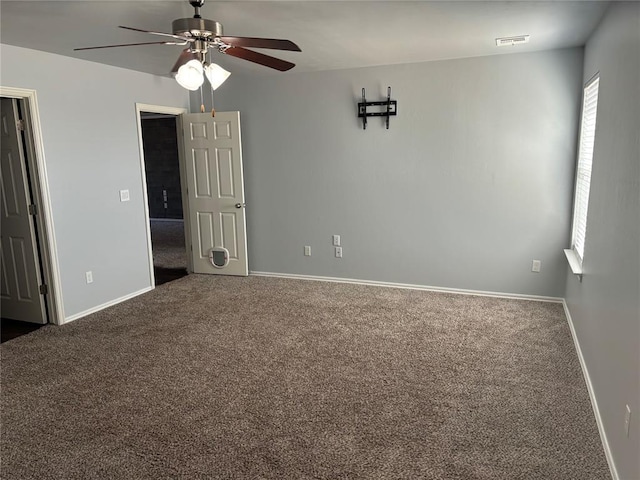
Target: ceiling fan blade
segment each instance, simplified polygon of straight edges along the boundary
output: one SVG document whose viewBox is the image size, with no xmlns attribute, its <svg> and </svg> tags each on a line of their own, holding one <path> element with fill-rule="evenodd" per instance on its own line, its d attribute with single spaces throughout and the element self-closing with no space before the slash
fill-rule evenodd
<svg viewBox="0 0 640 480">
<path fill-rule="evenodd" d="M 224 51 L 225 54 L 246 60 L 281 71 L 285 71 L 289 70 L 295 66 L 293 63 L 250 50 L 240 47 L 230 47 Z"/>
<path fill-rule="evenodd" d="M 189 41 L 192 39 L 185 37 L 181 36 L 167 33 L 151 31 L 136 28 L 124 26 L 119 26 L 119 28 L 135 31 L 145 33 L 156 35 L 172 37 L 173 38 L 179 39 L 183 41 Z"/>
<path fill-rule="evenodd" d="M 89 47 L 75 48 L 74 51 L 88 50 L 97 49 L 111 48 L 118 47 L 137 46 L 142 45 L 180 45 L 180 43 L 174 42 L 160 41 L 162 42 L 152 42 L 136 43 L 120 44 L 100 46 Z"/>
<path fill-rule="evenodd" d="M 198 59 L 198 56 L 190 51 L 189 49 L 185 49 L 180 55 L 178 59 L 172 68 L 171 73 L 177 73 L 178 69 L 189 61 L 194 59 Z"/>
<path fill-rule="evenodd" d="M 300 52 L 301 50 L 295 43 L 289 40 L 262 38 L 246 37 L 226 36 L 219 37 L 225 43 L 237 47 L 249 47 L 271 49 L 294 51 Z"/>
</svg>

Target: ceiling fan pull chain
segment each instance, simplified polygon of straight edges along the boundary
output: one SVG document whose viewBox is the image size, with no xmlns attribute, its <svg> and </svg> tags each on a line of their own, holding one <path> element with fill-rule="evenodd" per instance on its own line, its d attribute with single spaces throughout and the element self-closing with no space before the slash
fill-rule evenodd
<svg viewBox="0 0 640 480">
<path fill-rule="evenodd" d="M 212 117 L 215 117 L 214 97 L 214 90 L 212 86 L 211 91 L 211 101 L 212 105 L 211 114 Z"/>
<path fill-rule="evenodd" d="M 205 113 L 205 108 L 203 98 L 203 92 L 202 85 L 200 85 L 200 96 L 201 104 L 200 109 L 201 113 Z"/>
<path fill-rule="evenodd" d="M 211 107 L 212 105 L 211 113 L 211 117 L 215 117 L 214 96 L 214 90 L 213 83 L 212 85 L 210 81 L 209 83 L 211 90 Z M 209 64 L 212 65 L 213 63 L 213 55 L 211 50 L 209 50 Z"/>
</svg>

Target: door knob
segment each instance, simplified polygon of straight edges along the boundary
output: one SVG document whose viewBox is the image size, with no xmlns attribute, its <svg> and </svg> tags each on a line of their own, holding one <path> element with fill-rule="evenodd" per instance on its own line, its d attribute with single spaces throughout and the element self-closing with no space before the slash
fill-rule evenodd
<svg viewBox="0 0 640 480">
<path fill-rule="evenodd" d="M 237 203 L 236 202 L 235 207 L 239 209 L 245 207 L 246 205 L 246 203 Z"/>
</svg>

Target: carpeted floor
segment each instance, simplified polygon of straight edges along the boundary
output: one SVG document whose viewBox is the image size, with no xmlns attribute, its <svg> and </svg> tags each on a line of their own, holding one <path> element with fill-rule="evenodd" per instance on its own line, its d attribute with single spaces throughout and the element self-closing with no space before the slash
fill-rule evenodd
<svg viewBox="0 0 640 480">
<path fill-rule="evenodd" d="M 136 298 L 61 327 L 47 326 L 1 346 L 1 475 L 2 479 L 171 478 L 281 479 L 568 479 L 585 480 L 610 478 L 582 375 L 561 305 L 377 287 L 257 277 L 244 278 L 190 275 Z"/>
<path fill-rule="evenodd" d="M 41 328 L 44 325 L 33 323 L 2 318 L 0 321 L 0 343 L 3 343 Z"/>
<path fill-rule="evenodd" d="M 185 245 L 184 226 L 183 221 L 160 221 L 151 219 L 150 223 L 154 266 L 169 269 L 178 269 L 187 267 L 186 249 Z"/>
<path fill-rule="evenodd" d="M 170 282 L 187 275 L 187 262 L 184 231 L 184 225 L 182 221 L 152 220 L 150 222 L 154 268 L 155 285 L 158 286 Z"/>
</svg>

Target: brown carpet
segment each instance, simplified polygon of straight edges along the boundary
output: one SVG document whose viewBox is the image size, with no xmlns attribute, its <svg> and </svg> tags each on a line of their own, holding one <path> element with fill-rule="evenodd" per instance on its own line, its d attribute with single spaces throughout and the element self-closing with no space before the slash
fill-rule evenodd
<svg viewBox="0 0 640 480">
<path fill-rule="evenodd" d="M 153 259 L 154 267 L 166 269 L 186 269 L 187 263 L 184 229 L 184 224 L 180 221 L 166 221 L 150 220 L 150 225 L 152 241 Z"/>
<path fill-rule="evenodd" d="M 151 230 L 155 285 L 159 286 L 183 277 L 187 275 L 187 260 L 185 243 L 184 226 L 183 221 L 166 221 L 150 220 L 150 226 Z"/>
<path fill-rule="evenodd" d="M 33 323 L 2 318 L 0 321 L 0 344 L 5 342 L 34 331 L 42 327 L 44 325 Z"/>
<path fill-rule="evenodd" d="M 61 327 L 47 326 L 1 346 L 2 384 L 1 475 L 3 479 L 168 478 L 279 479 L 610 479 L 581 371 L 561 305 L 355 285 L 255 277 L 242 278 L 189 275 L 132 300 Z"/>
</svg>

